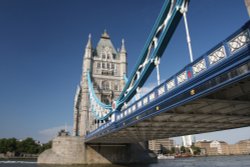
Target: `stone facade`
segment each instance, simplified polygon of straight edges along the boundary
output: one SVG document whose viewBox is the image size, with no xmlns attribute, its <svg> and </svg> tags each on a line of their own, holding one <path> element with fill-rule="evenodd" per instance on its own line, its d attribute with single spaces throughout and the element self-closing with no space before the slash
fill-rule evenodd
<svg viewBox="0 0 250 167">
<path fill-rule="evenodd" d="M 123 39 L 120 51 L 116 50 L 114 46 L 111 41 L 110 37 L 105 30 L 105 32 L 102 35 L 95 49 L 92 46 L 90 35 L 85 49 L 83 61 L 82 75 L 82 79 L 76 93 L 74 104 L 74 128 L 73 130 L 74 136 L 83 136 L 90 131 L 91 131 L 99 126 L 103 123 L 99 121 L 94 118 L 89 110 L 89 100 L 87 78 L 87 74 L 89 70 L 90 72 L 96 96 L 104 103 L 109 104 L 118 97 L 123 88 L 125 84 L 124 76 L 127 72 L 127 53 L 125 47 L 124 41 Z"/>
<path fill-rule="evenodd" d="M 52 148 L 44 151 L 43 153 L 39 155 L 37 162 L 39 163 L 50 164 L 85 164 L 86 162 L 86 156 L 85 158 L 86 153 L 85 146 L 83 142 L 83 138 L 79 137 L 64 136 L 60 136 L 53 139 L 52 144 Z"/>
<path fill-rule="evenodd" d="M 167 139 L 162 139 L 152 140 L 148 141 L 148 143 L 149 149 L 156 153 L 159 153 L 163 150 L 161 149 L 166 149 L 171 150 L 172 147 L 174 147 L 174 141 L 172 139 L 166 138 Z"/>
<path fill-rule="evenodd" d="M 215 141 L 202 140 L 204 141 L 197 141 L 195 144 L 195 146 L 205 150 L 205 154 L 210 155 L 228 155 L 229 153 L 229 146 L 226 142 L 222 141 L 218 141 L 214 140 Z"/>
<path fill-rule="evenodd" d="M 59 136 L 52 140 L 52 148 L 47 150 L 40 154 L 37 160 L 38 164 L 51 164 L 70 165 L 75 164 L 73 165 L 80 164 L 110 164 L 114 163 L 117 164 L 140 163 L 152 163 L 157 161 L 156 156 L 154 153 L 147 151 L 144 146 L 139 143 L 135 144 L 111 144 L 113 143 L 103 145 L 99 144 L 92 145 L 84 143 L 83 137 L 75 136 Z"/>
<path fill-rule="evenodd" d="M 227 144 L 226 142 L 222 141 L 209 141 L 205 140 L 196 142 L 195 145 L 195 146 L 200 147 L 200 148 L 205 150 L 205 154 L 210 155 L 235 155 L 250 154 L 250 139 L 246 140 L 242 140 L 238 142 L 235 144 Z"/>
<path fill-rule="evenodd" d="M 237 144 L 230 145 L 230 154 L 236 155 L 239 154 L 250 154 L 250 139 L 246 140 L 242 140 L 236 143 Z"/>
</svg>

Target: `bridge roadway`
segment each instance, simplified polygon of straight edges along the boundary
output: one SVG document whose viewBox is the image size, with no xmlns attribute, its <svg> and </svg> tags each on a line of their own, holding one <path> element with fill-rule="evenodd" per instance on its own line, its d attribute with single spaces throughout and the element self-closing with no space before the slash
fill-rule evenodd
<svg viewBox="0 0 250 167">
<path fill-rule="evenodd" d="M 140 99 L 125 109 L 113 115 L 111 120 L 95 130 L 87 134 L 85 138 L 85 142 L 90 143 L 132 143 L 156 139 L 203 133 L 250 126 L 250 33 L 249 29 L 250 22 L 248 22 L 236 32 L 192 63 L 188 65 L 178 73 L 167 80 Z"/>
</svg>

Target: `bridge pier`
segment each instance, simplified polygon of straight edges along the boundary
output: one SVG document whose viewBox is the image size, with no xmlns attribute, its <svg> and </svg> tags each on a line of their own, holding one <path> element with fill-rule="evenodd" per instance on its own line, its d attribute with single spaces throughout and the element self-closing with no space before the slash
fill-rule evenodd
<svg viewBox="0 0 250 167">
<path fill-rule="evenodd" d="M 140 163 L 150 163 L 157 162 L 156 155 L 152 152 L 151 152 L 141 144 L 138 143 L 134 144 L 88 144 L 84 143 L 83 137 L 69 136 L 58 136 L 53 140 L 52 144 L 52 148 L 45 151 L 38 157 L 38 163 L 41 164 L 100 164 L 117 164 Z"/>
</svg>

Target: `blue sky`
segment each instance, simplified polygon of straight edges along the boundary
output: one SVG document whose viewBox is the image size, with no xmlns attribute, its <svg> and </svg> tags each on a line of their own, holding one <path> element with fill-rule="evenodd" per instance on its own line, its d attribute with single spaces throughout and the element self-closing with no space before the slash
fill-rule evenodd
<svg viewBox="0 0 250 167">
<path fill-rule="evenodd" d="M 66 0 L 0 0 L 0 124 L 0 138 L 7 137 L 25 138 L 29 136 L 42 141 L 47 141 L 55 132 L 66 124 L 72 127 L 73 121 L 73 104 L 74 94 L 81 75 L 83 52 L 87 41 L 88 33 L 92 34 L 93 44 L 95 47 L 102 33 L 106 28 L 110 35 L 113 43 L 116 48 L 120 47 L 122 38 L 125 38 L 126 47 L 128 54 L 128 75 L 137 59 L 164 1 L 146 0 L 141 1 L 127 0 L 116 1 L 112 0 L 76 0 L 72 1 Z M 243 0 L 192 0 L 187 13 L 194 54 L 194 58 L 197 58 L 235 31 L 249 19 Z M 189 62 L 184 25 L 182 20 L 163 56 L 160 67 L 162 80 L 166 79 L 177 72 Z M 197 138 L 218 139 L 233 143 L 241 139 L 250 138 L 250 128 L 245 128 L 229 131 L 198 135 Z M 154 84 L 156 77 L 155 73 L 149 78 L 147 86 Z"/>
</svg>

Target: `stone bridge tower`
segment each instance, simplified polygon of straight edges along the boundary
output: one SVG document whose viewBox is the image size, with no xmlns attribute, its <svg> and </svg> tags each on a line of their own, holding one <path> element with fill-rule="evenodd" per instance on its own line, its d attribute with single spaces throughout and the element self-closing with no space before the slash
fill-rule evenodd
<svg viewBox="0 0 250 167">
<path fill-rule="evenodd" d="M 122 90 L 125 84 L 124 76 L 127 72 L 127 53 L 125 47 L 124 41 L 123 39 L 120 51 L 115 49 L 115 48 L 111 41 L 110 37 L 106 31 L 104 31 L 95 49 L 92 46 L 91 39 L 91 35 L 90 35 L 84 52 L 82 74 L 80 85 L 78 86 L 74 102 L 74 123 L 73 136 L 83 136 L 90 131 L 98 127 L 102 122 L 94 119 L 89 109 L 89 99 L 87 79 L 87 72 L 90 71 L 91 77 L 96 95 L 103 103 L 110 104 L 113 100 L 117 98 Z"/>
<path fill-rule="evenodd" d="M 127 62 L 126 57 L 127 55 L 125 47 L 123 39 L 120 51 L 115 49 L 107 32 L 105 31 L 101 36 L 96 48 L 92 48 L 91 37 L 90 35 L 83 56 L 83 64 L 81 80 L 76 92 L 74 103 L 74 123 L 73 136 L 68 135 L 64 136 L 60 135 L 53 139 L 52 144 L 52 148 L 45 151 L 39 155 L 37 162 L 43 164 L 89 164 L 126 163 L 151 162 L 155 162 L 156 158 L 155 155 L 147 151 L 143 145 L 139 144 L 118 144 L 111 143 L 103 145 L 101 144 L 97 146 L 84 142 L 84 136 L 90 131 L 101 125 L 102 123 L 94 118 L 89 110 L 89 98 L 87 76 L 88 71 L 90 71 L 91 78 L 94 87 L 95 93 L 100 100 L 104 103 L 109 103 L 118 97 L 125 84 L 124 75 L 126 75 L 127 67 Z"/>
</svg>

